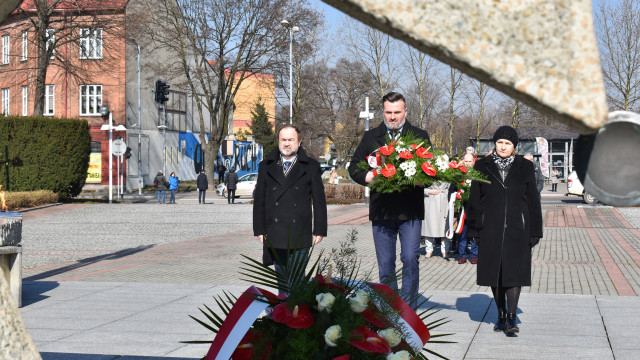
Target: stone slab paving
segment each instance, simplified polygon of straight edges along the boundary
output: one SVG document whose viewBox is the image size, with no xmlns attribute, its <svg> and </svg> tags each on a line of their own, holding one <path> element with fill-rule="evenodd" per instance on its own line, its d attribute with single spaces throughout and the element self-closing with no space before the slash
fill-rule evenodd
<svg viewBox="0 0 640 360">
<path fill-rule="evenodd" d="M 25 213 L 23 231 L 25 278 L 22 313 L 38 348 L 46 359 L 139 359 L 176 358 L 200 358 L 206 353 L 206 346 L 186 345 L 178 341 L 212 338 L 188 316 L 204 303 L 212 305 L 212 296 L 226 290 L 239 293 L 249 285 L 237 274 L 243 254 L 259 259 L 262 247 L 251 233 L 251 204 L 181 204 L 177 205 L 134 204 L 64 205 Z M 453 332 L 455 344 L 433 345 L 452 359 L 480 359 L 525 358 L 635 359 L 638 347 L 631 337 L 640 317 L 639 261 L 640 237 L 636 223 L 640 209 L 554 207 L 545 209 L 545 237 L 533 253 L 533 286 L 523 289 L 519 317 L 523 324 L 519 338 L 508 338 L 491 330 L 496 316 L 489 289 L 475 285 L 475 266 L 437 257 L 421 260 L 421 288 L 451 321 L 442 327 L 441 332 Z M 357 250 L 364 271 L 377 272 L 370 225 L 367 220 L 365 205 L 329 206 L 329 236 L 315 249 L 327 251 L 337 247 L 353 229 L 358 232 Z M 613 332 L 618 339 L 610 340 Z"/>
</svg>

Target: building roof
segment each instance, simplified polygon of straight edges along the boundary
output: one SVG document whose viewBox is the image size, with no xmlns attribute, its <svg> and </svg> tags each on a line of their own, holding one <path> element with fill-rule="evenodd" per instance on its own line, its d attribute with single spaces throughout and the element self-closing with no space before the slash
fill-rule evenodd
<svg viewBox="0 0 640 360">
<path fill-rule="evenodd" d="M 72 1 L 66 0 L 68 1 L 62 1 L 56 5 L 56 10 L 60 11 L 69 10 L 95 11 L 96 10 L 115 10 L 124 9 L 130 0 L 76 0 Z M 25 0 L 20 4 L 19 8 L 26 12 L 35 12 L 36 10 L 35 0 Z M 47 4 L 51 4 L 54 0 L 47 0 Z M 18 11 L 17 9 L 14 13 Z"/>
</svg>

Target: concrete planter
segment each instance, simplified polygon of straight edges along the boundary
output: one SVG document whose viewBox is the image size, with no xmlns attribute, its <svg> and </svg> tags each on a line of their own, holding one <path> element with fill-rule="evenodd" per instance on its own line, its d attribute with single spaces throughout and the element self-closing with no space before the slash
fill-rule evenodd
<svg viewBox="0 0 640 360">
<path fill-rule="evenodd" d="M 20 213 L 14 212 L 0 212 L 0 246 L 13 246 L 17 245 L 21 242 L 22 224 L 22 217 Z"/>
</svg>

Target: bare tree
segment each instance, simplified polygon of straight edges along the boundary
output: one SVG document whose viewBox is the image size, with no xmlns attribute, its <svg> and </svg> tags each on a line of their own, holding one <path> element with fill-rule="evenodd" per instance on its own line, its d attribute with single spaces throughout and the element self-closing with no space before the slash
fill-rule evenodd
<svg viewBox="0 0 640 360">
<path fill-rule="evenodd" d="M 496 91 L 487 86 L 484 82 L 475 81 L 471 81 L 471 85 L 470 87 L 471 91 L 467 92 L 467 98 L 470 104 L 471 120 L 474 125 L 474 132 L 477 148 L 476 150 L 479 151 L 479 139 L 491 122 L 492 118 L 485 116 L 487 104 L 487 98 L 491 98 L 491 95 Z"/>
<path fill-rule="evenodd" d="M 30 69 L 35 73 L 35 89 L 34 114 L 44 114 L 45 90 L 47 75 L 52 67 L 62 70 L 64 74 L 80 82 L 99 70 L 112 69 L 114 57 L 113 50 L 117 41 L 124 37 L 125 21 L 123 10 L 95 0 L 78 1 L 74 0 L 33 0 L 33 7 L 23 6 L 18 8 L 17 16 L 22 17 L 30 23 L 31 29 L 36 35 L 31 41 L 37 48 L 36 59 L 36 65 Z M 85 63 L 78 60 L 78 53 L 82 54 L 98 50 L 83 48 L 80 44 L 82 38 L 89 39 L 95 44 L 99 44 L 101 61 L 91 63 L 92 69 Z M 66 51 L 69 44 L 74 51 Z M 109 40 L 103 41 L 107 36 Z"/>
<path fill-rule="evenodd" d="M 521 105 L 519 101 L 517 100 L 513 100 L 513 109 L 511 113 L 511 126 L 516 130 L 519 126 L 519 121 L 520 109 Z"/>
<path fill-rule="evenodd" d="M 453 67 L 450 66 L 450 75 L 447 82 L 445 82 L 448 91 L 449 99 L 448 124 L 448 153 L 451 154 L 453 153 L 453 137 L 455 129 L 455 123 L 457 119 L 458 115 L 458 109 L 456 104 L 457 94 L 458 90 L 461 88 L 463 81 L 463 75 Z"/>
<path fill-rule="evenodd" d="M 595 15 L 595 24 L 601 55 L 601 63 L 607 91 L 607 97 L 610 107 L 614 110 L 637 111 L 640 98 L 640 0 L 623 0 L 615 5 L 609 5 L 603 1 Z"/>
<path fill-rule="evenodd" d="M 404 62 L 410 79 L 411 87 L 411 91 L 406 91 L 406 98 L 415 98 L 416 106 L 415 105 L 417 115 L 415 118 L 417 122 L 417 126 L 424 129 L 427 128 L 435 113 L 438 103 L 441 99 L 441 95 L 436 85 L 436 74 L 438 66 L 438 62 L 434 59 L 419 51 L 412 47 L 407 45 L 404 53 Z"/>
<path fill-rule="evenodd" d="M 175 63 L 165 65 L 167 70 L 185 79 L 185 86 L 194 96 L 200 121 L 200 138 L 206 160 L 205 167 L 206 171 L 212 173 L 215 158 L 221 143 L 227 134 L 235 96 L 244 80 L 256 73 L 269 72 L 277 61 L 275 56 L 283 41 L 280 23 L 284 15 L 283 11 L 289 3 L 285 0 L 143 0 L 149 11 L 149 18 L 145 26 L 146 33 L 158 46 L 176 54 Z M 211 136 L 207 141 L 205 132 L 209 128 Z"/>
<path fill-rule="evenodd" d="M 362 63 L 370 74 L 376 81 L 376 88 L 373 89 L 381 98 L 393 88 L 397 85 L 397 67 L 396 49 L 399 47 L 398 41 L 386 34 L 351 18 L 345 18 L 342 32 L 344 39 L 344 43 L 351 58 Z"/>
</svg>

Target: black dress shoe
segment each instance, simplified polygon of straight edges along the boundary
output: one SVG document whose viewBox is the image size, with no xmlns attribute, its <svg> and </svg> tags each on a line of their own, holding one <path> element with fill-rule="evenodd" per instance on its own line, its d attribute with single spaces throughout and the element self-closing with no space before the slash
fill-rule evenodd
<svg viewBox="0 0 640 360">
<path fill-rule="evenodd" d="M 494 327 L 494 331 L 503 331 L 506 329 L 507 315 L 503 310 L 499 310 L 498 313 L 498 317 L 496 323 Z"/>
<path fill-rule="evenodd" d="M 519 329 L 517 325 L 517 317 L 515 313 L 508 313 L 507 316 L 507 332 L 508 334 L 517 333 L 519 332 Z"/>
</svg>

